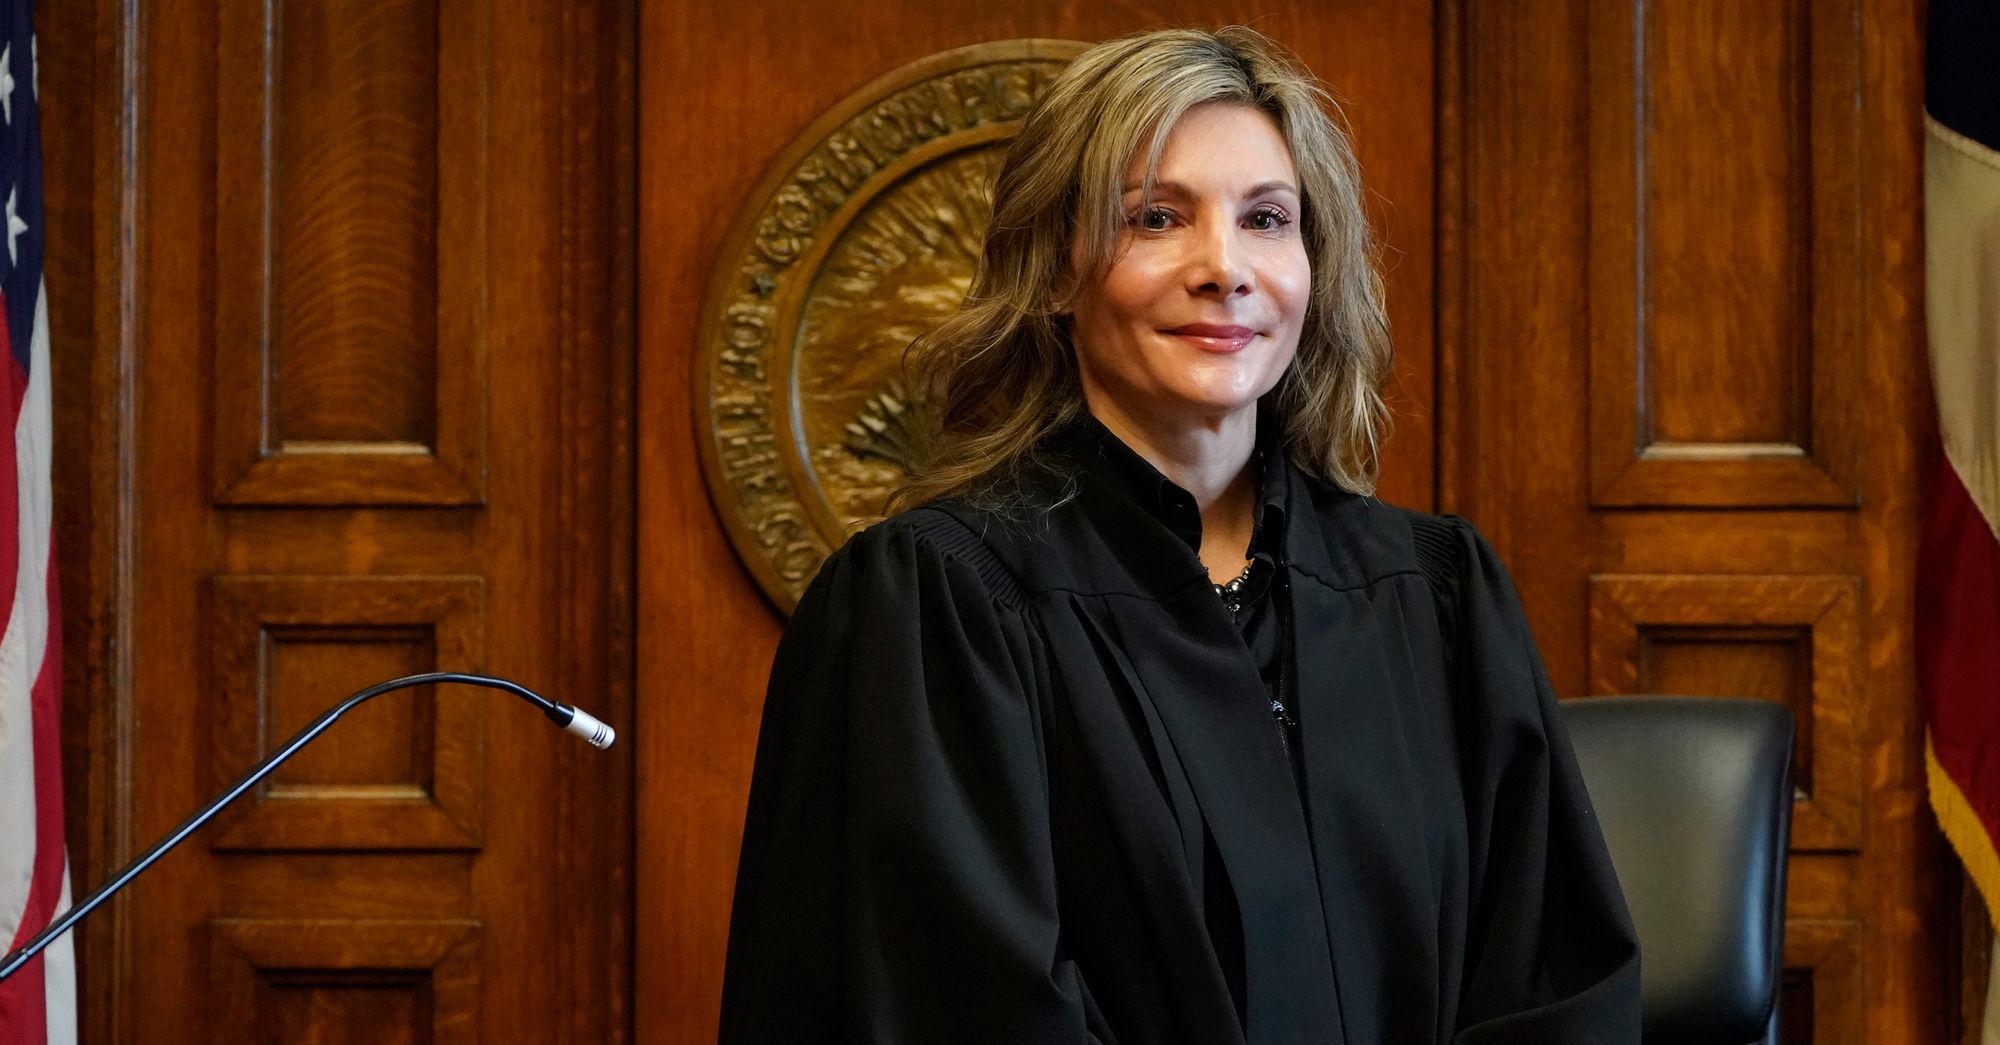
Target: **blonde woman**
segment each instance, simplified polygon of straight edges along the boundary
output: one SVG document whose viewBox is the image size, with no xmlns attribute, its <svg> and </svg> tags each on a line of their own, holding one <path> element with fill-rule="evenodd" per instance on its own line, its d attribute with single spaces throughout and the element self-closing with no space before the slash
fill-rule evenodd
<svg viewBox="0 0 2000 1045">
<path fill-rule="evenodd" d="M 1083 1043 L 1637 1043 L 1637 947 L 1511 581 L 1467 523 L 1393 508 L 1371 497 L 1390 355 L 1355 160 L 1309 76 L 1267 38 L 1234 29 L 1151 33 L 1103 44 L 1078 57 L 1026 118 L 1001 170 L 981 266 L 962 311 L 912 350 L 939 425 L 935 457 L 898 497 L 900 513 L 858 535 L 829 560 L 798 607 L 773 668 L 741 857 L 721 1032 L 725 1042 Z"/>
</svg>

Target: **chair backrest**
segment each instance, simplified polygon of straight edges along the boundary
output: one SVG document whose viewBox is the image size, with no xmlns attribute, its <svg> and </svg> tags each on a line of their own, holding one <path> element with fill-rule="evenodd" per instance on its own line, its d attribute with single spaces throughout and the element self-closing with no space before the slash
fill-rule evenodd
<svg viewBox="0 0 2000 1045">
<path fill-rule="evenodd" d="M 1770 701 L 1726 698 L 1648 696 L 1580 699 L 1561 704 L 1564 719 L 1640 939 L 1645 1045 L 1736 1045 L 1763 1040 L 1773 1025 L 1781 968 L 1785 874 L 1792 796 L 1790 769 L 1795 722 L 1789 709 Z"/>
</svg>

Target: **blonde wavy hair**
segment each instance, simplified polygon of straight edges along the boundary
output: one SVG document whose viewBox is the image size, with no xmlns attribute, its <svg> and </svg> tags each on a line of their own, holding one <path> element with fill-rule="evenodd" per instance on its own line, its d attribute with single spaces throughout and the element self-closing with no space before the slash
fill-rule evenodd
<svg viewBox="0 0 2000 1045">
<path fill-rule="evenodd" d="M 927 453 L 888 502 L 892 512 L 953 496 L 994 503 L 1014 503 L 1027 472 L 1045 465 L 1037 451 L 1049 435 L 1086 411 L 1068 316 L 1081 288 L 1096 284 L 1115 261 L 1127 220 L 1121 202 L 1128 168 L 1142 147 L 1147 158 L 1143 194 L 1150 199 L 1159 159 L 1173 126 L 1191 107 L 1218 102 L 1251 106 L 1271 116 L 1287 142 L 1301 182 L 1303 236 L 1311 266 L 1311 291 L 1294 362 L 1265 401 L 1279 412 L 1287 451 L 1300 468 L 1349 491 L 1372 494 L 1390 417 L 1380 391 L 1393 366 L 1375 244 L 1363 211 L 1359 169 L 1333 100 L 1294 57 L 1270 39 L 1248 28 L 1166 30 L 1138 34 L 1096 45 L 1073 60 L 1026 115 L 996 177 L 993 213 L 974 280 L 959 310 L 909 348 L 906 363 L 932 429 Z"/>
</svg>

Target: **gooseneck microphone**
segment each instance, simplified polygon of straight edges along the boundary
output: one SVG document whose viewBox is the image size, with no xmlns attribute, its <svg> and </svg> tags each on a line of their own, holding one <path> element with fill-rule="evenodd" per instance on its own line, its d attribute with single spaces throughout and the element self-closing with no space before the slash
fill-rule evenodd
<svg viewBox="0 0 2000 1045">
<path fill-rule="evenodd" d="M 22 947 L 8 955 L 0 967 L 0 981 L 11 976 L 48 945 L 218 813 L 223 808 L 247 792 L 325 730 L 344 713 L 377 696 L 394 690 L 439 683 L 457 683 L 506 691 L 534 705 L 557 726 L 580 737 L 597 749 L 609 748 L 616 737 L 613 728 L 574 706 L 551 701 L 523 686 L 502 678 L 459 672 L 433 672 L 397 678 L 360 690 L 318 717 L 214 799 L 70 909 Z"/>
</svg>

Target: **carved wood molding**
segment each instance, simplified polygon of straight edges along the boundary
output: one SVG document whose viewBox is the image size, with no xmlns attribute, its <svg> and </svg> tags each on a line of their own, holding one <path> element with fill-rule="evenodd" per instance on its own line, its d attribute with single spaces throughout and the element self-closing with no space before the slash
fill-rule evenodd
<svg viewBox="0 0 2000 1045">
<path fill-rule="evenodd" d="M 211 1041 L 224 1042 L 268 1041 L 287 1031 L 336 1029 L 449 1045 L 482 1041 L 479 1016 L 481 923 L 471 920 L 422 920 L 398 921 L 273 919 L 215 919 L 209 925 Z M 345 991 L 361 994 L 355 1005 L 342 1005 L 337 999 Z M 344 1016 L 361 1025 L 339 1026 Z"/>
<path fill-rule="evenodd" d="M 346 695 L 314 685 L 311 692 L 279 692 L 286 645 L 341 648 L 419 658 L 399 671 L 478 670 L 484 658 L 484 584 L 477 577 L 401 577 L 219 576 L 210 583 L 211 658 L 210 775 L 217 790 L 228 784 L 317 714 Z M 375 722 L 401 721 L 409 736 L 408 764 L 394 778 L 359 782 L 328 780 L 289 781 L 284 767 L 219 817 L 211 845 L 219 850 L 477 849 L 481 843 L 484 800 L 484 733 L 486 694 L 455 687 L 425 688 L 380 697 L 348 715 L 372 714 Z M 279 722 L 280 706 L 291 714 Z"/>
<path fill-rule="evenodd" d="M 1780 1033 L 1781 1042 L 1808 1041 L 1816 1045 L 1854 1045 L 1864 1040 L 1866 995 L 1861 949 L 1862 925 L 1855 921 L 1819 919 L 1787 919 L 1782 961 L 1784 972 L 1780 1017 L 1780 1029 L 1804 1028 L 1805 1035 Z M 1785 1003 L 1810 1005 L 1803 1013 L 1787 1008 Z"/>
<path fill-rule="evenodd" d="M 409 0 L 173 6 L 87 0 L 40 11 L 51 181 L 50 295 L 58 366 L 58 513 L 65 592 L 65 749 L 73 860 L 79 889 L 121 865 L 226 769 L 218 765 L 212 627 L 203 578 L 217 570 L 270 574 L 491 574 L 493 584 L 531 586 L 537 605 L 490 618 L 511 664 L 556 692 L 588 695 L 625 732 L 631 711 L 632 510 L 636 4 L 627 0 L 552 5 L 524 21 L 480 0 Z M 394 913 L 408 898 L 423 915 L 486 914 L 486 939 L 545 955 L 529 974 L 490 961 L 485 1011 L 520 1012 L 515 978 L 592 1000 L 512 1028 L 537 1040 L 622 1041 L 630 1036 L 632 747 L 582 752 L 557 740 L 546 751 L 589 771 L 550 770 L 535 751 L 525 769 L 570 780 L 531 815 L 488 820 L 488 842 L 530 836 L 537 851 L 415 853 L 193 852 L 179 872 L 155 880 L 167 903 L 116 898 L 77 930 L 81 1036 L 99 1042 L 272 1040 L 209 1032 L 197 930 L 211 914 L 302 913 Z M 304 345 L 336 343 L 341 359 L 309 356 L 305 402 L 284 403 L 286 355 L 256 359 L 257 343 L 232 339 L 283 278 L 284 252 L 265 249 L 266 221 L 307 221 L 319 247 L 357 249 L 321 262 L 422 258 L 433 238 L 438 258 L 349 286 L 343 317 L 378 333 L 353 343 L 306 323 Z M 496 925 L 485 899 L 526 867 L 530 876 L 609 883 L 567 903 L 561 927 L 522 907 Z M 452 648 L 427 624 L 305 624 L 278 629 L 367 638 L 377 660 Z M 295 164 L 257 154 L 267 130 L 379 161 L 354 176 L 321 162 L 319 189 Z M 488 354 L 552 361 L 532 375 L 492 373 L 493 399 L 533 405 L 510 413 L 509 460 L 490 458 Z M 335 421 L 403 425 L 414 432 L 330 433 Z M 410 188 L 392 210 L 366 188 L 386 179 Z M 371 704 L 418 725 L 406 692 Z M 330 873 L 381 892 L 320 891 Z M 506 496 L 504 519 L 457 508 Z M 433 332 L 404 321 L 425 301 L 437 312 Z M 367 723 L 342 722 L 329 741 L 371 732 Z M 342 391 L 348 373 L 386 393 Z M 442 511 L 369 511 L 370 505 L 442 506 Z M 468 817 L 439 836 L 462 848 Z M 286 37 L 322 51 L 280 55 Z M 158 967 L 162 944 L 189 959 Z M 253 184 L 274 172 L 289 186 Z M 502 323 L 514 341 L 487 340 Z"/>
<path fill-rule="evenodd" d="M 1744 642 L 1796 643 L 1801 649 L 1801 671 L 1807 675 L 1791 703 L 1797 719 L 1798 741 L 1794 775 L 1797 785 L 1791 844 L 1794 851 L 1855 850 L 1861 845 L 1865 781 L 1862 757 L 1865 705 L 1859 687 L 1863 675 L 1858 578 L 1836 576 L 1659 576 L 1598 575 L 1590 578 L 1590 684 L 1593 694 L 1662 692 L 1652 670 L 1657 648 L 1670 642 L 1725 645 Z M 1700 695 L 1773 696 L 1718 688 Z"/>
</svg>

